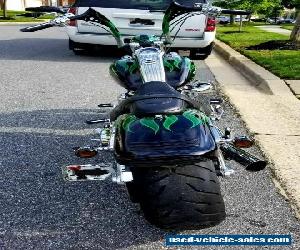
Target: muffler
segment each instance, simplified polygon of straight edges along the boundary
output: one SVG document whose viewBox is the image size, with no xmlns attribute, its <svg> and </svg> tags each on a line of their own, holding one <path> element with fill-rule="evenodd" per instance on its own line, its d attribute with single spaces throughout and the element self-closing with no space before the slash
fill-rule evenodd
<svg viewBox="0 0 300 250">
<path fill-rule="evenodd" d="M 225 158 L 229 159 L 234 160 L 244 166 L 247 171 L 253 171 L 253 172 L 262 170 L 266 167 L 267 163 L 266 161 L 259 159 L 251 154 L 241 149 L 234 146 L 234 145 L 227 143 L 225 143 L 219 146 Z"/>
</svg>

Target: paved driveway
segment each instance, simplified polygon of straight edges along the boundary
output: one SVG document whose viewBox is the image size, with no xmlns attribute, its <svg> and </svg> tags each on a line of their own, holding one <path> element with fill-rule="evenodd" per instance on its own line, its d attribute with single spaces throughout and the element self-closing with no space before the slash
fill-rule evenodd
<svg viewBox="0 0 300 250">
<path fill-rule="evenodd" d="M 64 31 L 59 28 L 33 33 L 19 33 L 16 26 L 0 26 L 0 63 L 1 67 L 0 88 L 0 170 L 0 249 L 151 249 L 164 249 L 164 237 L 167 233 L 148 224 L 143 218 L 138 206 L 130 203 L 124 187 L 109 182 L 67 183 L 61 179 L 61 166 L 67 164 L 93 162 L 112 162 L 111 156 L 104 154 L 98 158 L 86 161 L 78 160 L 72 153 L 72 147 L 90 143 L 89 139 L 93 137 L 95 125 L 91 127 L 84 123 L 84 119 L 104 117 L 104 111 L 96 108 L 97 103 L 113 101 L 122 90 L 108 75 L 108 66 L 115 57 L 104 55 L 96 57 L 90 56 L 76 56 L 67 49 L 67 40 Z M 300 249 L 299 238 L 300 227 L 291 210 L 288 203 L 278 192 L 271 180 L 271 174 L 268 170 L 258 173 L 247 173 L 240 165 L 230 162 L 231 166 L 236 170 L 236 174 L 230 178 L 220 179 L 227 209 L 227 219 L 218 226 L 202 230 L 182 233 L 211 234 L 292 234 L 295 241 L 294 249 Z M 233 126 L 238 135 L 246 132 L 244 125 L 232 107 L 226 105 L 226 115 L 220 127 Z M 204 62 L 197 62 L 199 69 L 197 74 L 200 79 L 215 81 L 213 76 Z M 219 96 L 218 92 L 214 91 L 211 96 Z M 251 151 L 260 154 L 256 147 Z M 216 249 L 216 247 L 206 247 L 203 249 Z"/>
</svg>

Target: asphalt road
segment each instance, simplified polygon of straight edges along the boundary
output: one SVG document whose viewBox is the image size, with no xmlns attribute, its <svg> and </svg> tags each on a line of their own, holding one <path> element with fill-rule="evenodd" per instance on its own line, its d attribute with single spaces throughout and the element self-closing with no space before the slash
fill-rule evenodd
<svg viewBox="0 0 300 250">
<path fill-rule="evenodd" d="M 125 188 L 109 182 L 67 183 L 61 179 L 61 166 L 68 164 L 102 162 L 111 162 L 112 157 L 105 153 L 96 159 L 87 161 L 79 160 L 72 154 L 72 147 L 89 144 L 89 139 L 93 137 L 95 125 L 89 126 L 84 123 L 84 119 L 104 117 L 104 111 L 96 108 L 96 104 L 113 101 L 122 90 L 108 75 L 108 65 L 115 58 L 106 55 L 90 56 L 76 56 L 67 49 L 67 40 L 63 29 L 57 28 L 30 34 L 18 32 L 18 26 L 0 26 L 0 163 L 0 249 L 164 249 L 164 236 L 169 233 L 149 225 L 143 218 L 138 206 L 129 201 Z M 235 175 L 221 180 L 221 184 L 227 211 L 227 219 L 218 226 L 199 231 L 179 232 L 199 234 L 291 234 L 294 240 L 293 246 L 284 249 L 300 249 L 300 226 L 286 200 L 278 192 L 271 180 L 271 172 L 267 170 L 257 173 L 246 172 L 239 164 L 228 162 L 236 171 Z M 243 123 L 230 106 L 226 103 L 226 114 L 221 125 L 232 127 L 238 135 L 246 132 Z M 212 74 L 203 62 L 197 62 L 199 67 L 198 74 L 199 79 L 214 81 Z M 225 247 L 205 247 L 205 249 L 228 249 Z M 250 151 L 260 154 L 256 147 Z M 217 89 L 212 95 L 219 95 Z M 284 247 L 272 247 L 272 249 L 281 249 Z M 256 249 L 247 246 L 243 249 Z"/>
</svg>

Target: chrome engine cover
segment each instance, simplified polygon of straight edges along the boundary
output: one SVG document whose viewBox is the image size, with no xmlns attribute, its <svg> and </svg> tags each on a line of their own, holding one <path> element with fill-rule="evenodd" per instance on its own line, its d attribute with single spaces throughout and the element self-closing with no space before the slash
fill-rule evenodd
<svg viewBox="0 0 300 250">
<path fill-rule="evenodd" d="M 150 48 L 142 48 L 135 51 L 135 54 L 139 63 L 140 68 L 140 72 L 145 83 L 147 82 L 156 81 L 166 82 L 165 70 L 164 69 L 163 58 L 164 52 L 157 48 L 148 47 Z"/>
</svg>

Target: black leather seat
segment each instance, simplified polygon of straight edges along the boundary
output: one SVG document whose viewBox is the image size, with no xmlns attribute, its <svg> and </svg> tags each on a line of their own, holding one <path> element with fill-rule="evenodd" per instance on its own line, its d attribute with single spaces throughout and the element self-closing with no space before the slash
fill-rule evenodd
<svg viewBox="0 0 300 250">
<path fill-rule="evenodd" d="M 135 93 L 135 95 L 123 101 L 119 104 L 111 111 L 110 116 L 111 121 L 116 120 L 118 116 L 127 113 L 131 113 L 137 116 L 147 116 L 163 114 L 177 114 L 183 112 L 186 108 L 190 107 L 200 109 L 201 104 L 183 95 L 176 90 L 165 82 L 150 82 L 142 85 Z"/>
<path fill-rule="evenodd" d="M 148 82 L 150 83 L 143 84 L 136 92 L 133 98 L 133 102 L 130 107 L 130 112 L 138 116 L 148 115 L 163 114 L 177 114 L 181 112 L 188 106 L 186 102 L 182 99 L 182 95 L 172 87 L 166 83 L 162 82 Z"/>
</svg>

